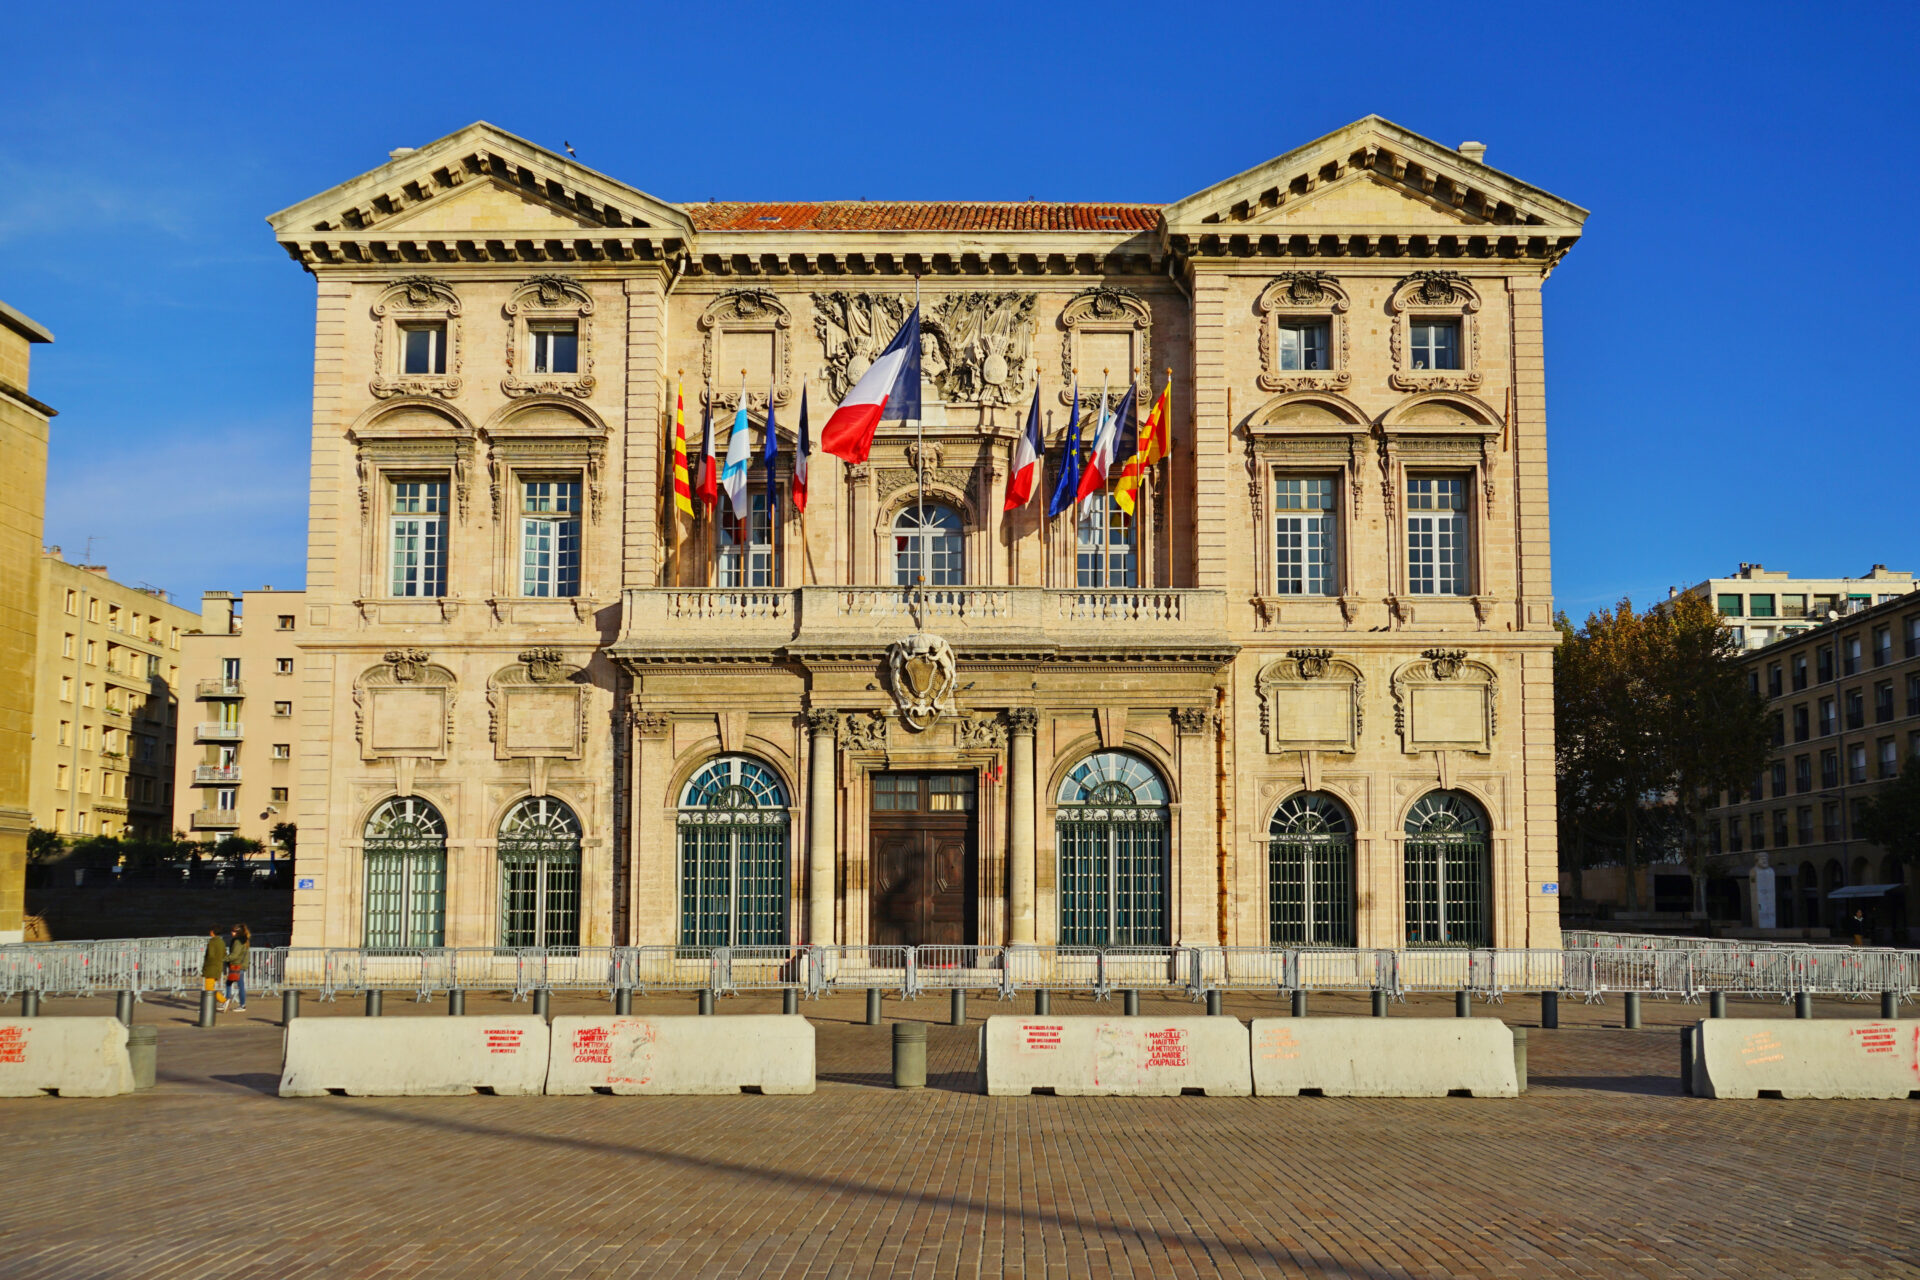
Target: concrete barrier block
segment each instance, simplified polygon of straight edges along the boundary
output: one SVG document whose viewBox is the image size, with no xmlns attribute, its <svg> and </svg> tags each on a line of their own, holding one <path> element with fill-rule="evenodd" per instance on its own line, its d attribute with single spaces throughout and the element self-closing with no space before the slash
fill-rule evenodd
<svg viewBox="0 0 1920 1280">
<path fill-rule="evenodd" d="M 1248 1096 L 1252 1091 L 1247 1028 L 1237 1020 L 1223 1017 L 1041 1017 L 991 1016 L 982 1031 L 982 1071 L 985 1093 L 994 1096 L 1021 1096 L 1043 1088 L 1061 1096 L 1170 1096 L 1193 1090 L 1212 1096 Z"/>
<path fill-rule="evenodd" d="M 337 1091 L 353 1096 L 415 1096 L 468 1094 L 481 1089 L 503 1095 L 542 1094 L 548 1063 L 549 1035 L 545 1021 L 531 1016 L 492 1017 L 300 1017 L 287 1026 L 280 1097 L 320 1096 Z"/>
<path fill-rule="evenodd" d="M 546 1089 L 549 1094 L 583 1094 L 603 1090 L 617 1095 L 726 1094 L 753 1091 L 769 1094 L 812 1094 L 815 1090 L 815 1030 L 808 1020 L 797 1015 L 558 1017 L 554 1018 Z"/>
<path fill-rule="evenodd" d="M 1496 1019 L 1394 1019 L 1315 1017 L 1306 1019 L 1256 1019 L 1251 1026 L 1251 1062 L 1256 1095 L 1293 1096 L 1309 1090 L 1328 1096 L 1377 1097 L 1443 1097 L 1462 1090 L 1476 1097 L 1518 1097 L 1512 1032 Z"/>
<path fill-rule="evenodd" d="M 65 1097 L 104 1097 L 134 1092 L 135 1084 L 128 1051 L 128 1029 L 115 1017 L 36 1017 L 32 1018 L 0 1018 L 0 1097 L 26 1097 L 52 1093 Z"/>
<path fill-rule="evenodd" d="M 1705 1019 L 1697 1025 L 1695 1065 L 1696 1094 L 1714 1098 L 1754 1098 L 1765 1092 L 1789 1099 L 1920 1099 L 1920 1019 L 1871 1020 Z"/>
</svg>

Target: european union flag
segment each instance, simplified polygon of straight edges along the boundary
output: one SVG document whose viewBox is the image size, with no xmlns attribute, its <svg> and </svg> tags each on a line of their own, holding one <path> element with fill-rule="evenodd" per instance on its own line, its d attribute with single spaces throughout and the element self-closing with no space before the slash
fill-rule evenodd
<svg viewBox="0 0 1920 1280">
<path fill-rule="evenodd" d="M 1056 486 L 1049 500 L 1047 511 L 1050 518 L 1059 516 L 1074 505 L 1080 482 L 1081 464 L 1081 438 L 1079 397 L 1076 383 L 1074 387 L 1071 416 L 1064 443 L 1064 451 L 1058 472 Z"/>
</svg>

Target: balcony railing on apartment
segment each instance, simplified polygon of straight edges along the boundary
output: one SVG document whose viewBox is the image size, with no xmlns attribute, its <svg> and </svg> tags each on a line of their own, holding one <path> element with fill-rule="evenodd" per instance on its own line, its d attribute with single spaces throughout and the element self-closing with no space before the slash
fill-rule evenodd
<svg viewBox="0 0 1920 1280">
<path fill-rule="evenodd" d="M 197 738 L 201 740 L 222 741 L 240 740 L 243 735 L 243 725 L 237 722 L 200 722 L 197 729 Z"/>
<path fill-rule="evenodd" d="M 194 773 L 194 783 L 199 784 L 228 784 L 241 782 L 241 766 L 235 765 L 206 765 L 196 766 Z"/>
<path fill-rule="evenodd" d="M 198 681 L 196 687 L 196 697 L 202 699 L 240 698 L 244 696 L 242 682 L 237 679 L 212 678 Z"/>
<path fill-rule="evenodd" d="M 240 824 L 240 814 L 236 811 L 212 809 L 204 809 L 193 812 L 191 819 L 192 828 L 198 830 L 235 830 Z"/>
</svg>

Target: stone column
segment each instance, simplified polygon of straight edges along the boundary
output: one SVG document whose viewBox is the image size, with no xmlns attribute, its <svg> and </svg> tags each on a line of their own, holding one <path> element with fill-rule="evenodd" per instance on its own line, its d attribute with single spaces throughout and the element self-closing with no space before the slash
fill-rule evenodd
<svg viewBox="0 0 1920 1280">
<path fill-rule="evenodd" d="M 1033 944 L 1036 939 L 1036 830 L 1035 735 L 1038 715 L 1032 708 L 1015 708 L 1006 713 L 1010 729 L 1009 752 L 1009 832 L 1007 865 L 1009 904 L 1009 942 L 1016 944 Z"/>
<path fill-rule="evenodd" d="M 808 942 L 814 946 L 834 944 L 835 836 L 836 817 L 834 773 L 837 715 L 827 710 L 813 710 L 806 713 L 806 723 L 809 733 L 808 862 Z"/>
</svg>

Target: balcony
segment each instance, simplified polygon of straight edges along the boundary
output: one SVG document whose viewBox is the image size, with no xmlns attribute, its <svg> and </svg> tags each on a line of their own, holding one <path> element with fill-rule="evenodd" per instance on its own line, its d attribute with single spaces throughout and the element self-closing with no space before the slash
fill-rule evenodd
<svg viewBox="0 0 1920 1280">
<path fill-rule="evenodd" d="M 196 785 L 211 784 L 234 784 L 241 781 L 241 766 L 236 765 L 206 765 L 196 766 L 194 773 L 194 781 Z"/>
<path fill-rule="evenodd" d="M 236 830 L 240 824 L 240 816 L 238 811 L 210 809 L 202 809 L 194 812 L 191 816 L 191 827 L 195 830 Z"/>
<path fill-rule="evenodd" d="M 244 696 L 242 681 L 235 679 L 215 678 L 199 680 L 196 685 L 196 698 L 201 699 L 219 699 L 240 698 Z"/>
<path fill-rule="evenodd" d="M 978 658 L 1067 656 L 1140 658 L 1200 657 L 1226 662 L 1236 650 L 1227 637 L 1225 592 L 1201 589 L 1076 590 L 1005 586 L 926 589 L 919 628 L 942 635 L 963 654 Z M 636 589 L 625 592 L 622 635 L 611 656 L 637 662 L 673 662 L 786 649 L 795 653 L 876 653 L 915 628 L 915 592 L 899 588 L 826 586 L 783 590 Z"/>
<path fill-rule="evenodd" d="M 237 741 L 243 737 L 243 725 L 239 722 L 200 722 L 195 735 L 199 741 Z"/>
</svg>

